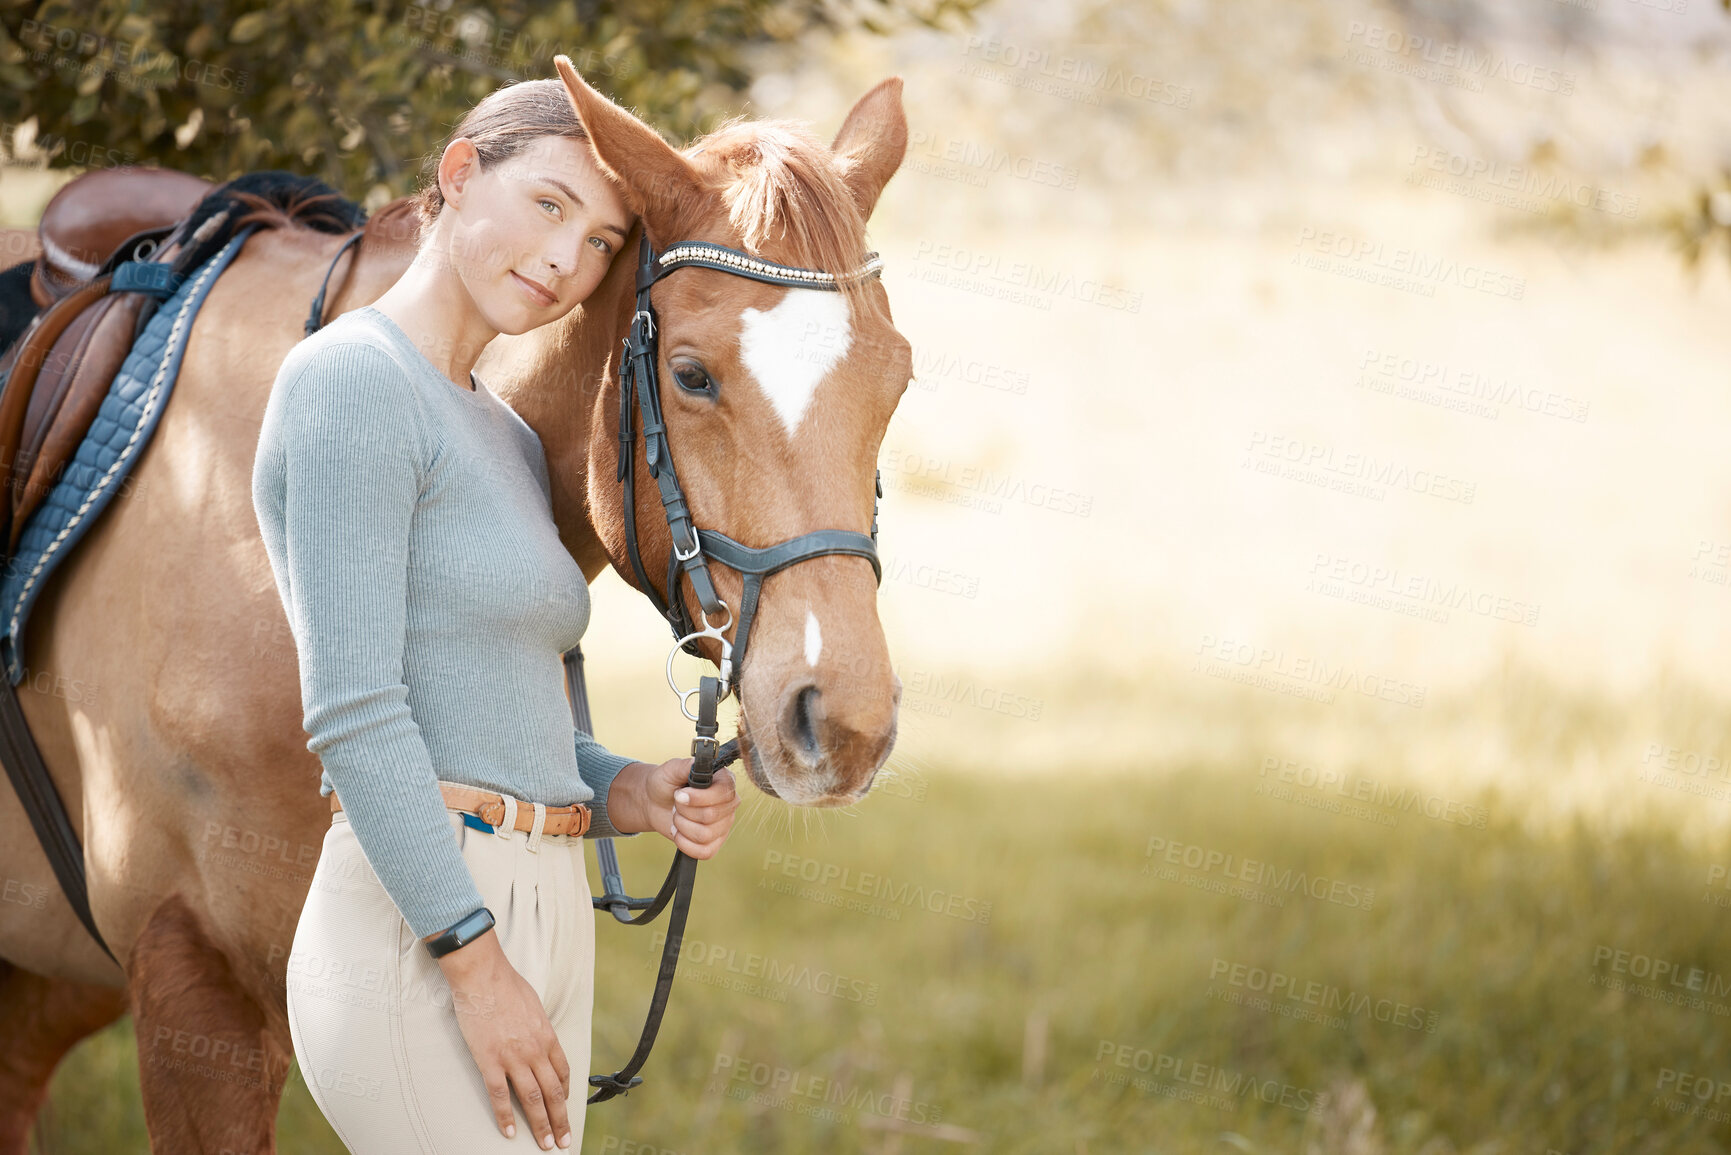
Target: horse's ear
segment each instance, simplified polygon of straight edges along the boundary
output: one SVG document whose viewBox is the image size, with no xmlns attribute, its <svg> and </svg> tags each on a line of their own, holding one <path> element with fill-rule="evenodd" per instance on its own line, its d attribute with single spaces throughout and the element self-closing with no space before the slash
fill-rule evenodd
<svg viewBox="0 0 1731 1155">
<path fill-rule="evenodd" d="M 897 75 L 878 83 L 860 99 L 847 115 L 831 147 L 837 165 L 863 217 L 869 219 L 883 188 L 902 164 L 907 146 L 907 124 L 902 102 L 903 79 Z"/>
<path fill-rule="evenodd" d="M 566 55 L 555 55 L 554 64 L 569 93 L 576 112 L 590 140 L 591 149 L 601 167 L 620 184 L 632 211 L 642 217 L 652 236 L 678 231 L 677 220 L 703 201 L 705 190 L 696 172 L 686 160 L 647 124 L 597 91 L 580 76 Z"/>
</svg>

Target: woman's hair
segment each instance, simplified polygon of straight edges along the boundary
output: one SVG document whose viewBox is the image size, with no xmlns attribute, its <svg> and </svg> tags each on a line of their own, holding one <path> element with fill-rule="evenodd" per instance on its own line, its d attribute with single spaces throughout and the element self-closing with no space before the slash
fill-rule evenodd
<svg viewBox="0 0 1731 1155">
<path fill-rule="evenodd" d="M 423 237 L 445 204 L 438 178 L 439 163 L 450 142 L 462 136 L 472 139 L 483 170 L 503 162 L 537 139 L 550 136 L 589 140 L 562 80 L 554 78 L 513 82 L 489 94 L 466 113 L 443 143 L 427 159 L 422 168 L 422 187 L 413 195 Z"/>
</svg>

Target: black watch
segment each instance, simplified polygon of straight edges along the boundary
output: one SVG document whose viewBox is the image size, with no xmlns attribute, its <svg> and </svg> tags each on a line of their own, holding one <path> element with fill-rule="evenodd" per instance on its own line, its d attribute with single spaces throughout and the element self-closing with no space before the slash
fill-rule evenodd
<svg viewBox="0 0 1731 1155">
<path fill-rule="evenodd" d="M 489 909 L 483 906 L 457 922 L 435 937 L 426 942 L 426 948 L 433 958 L 437 959 L 468 944 L 495 925 L 495 918 Z"/>
</svg>

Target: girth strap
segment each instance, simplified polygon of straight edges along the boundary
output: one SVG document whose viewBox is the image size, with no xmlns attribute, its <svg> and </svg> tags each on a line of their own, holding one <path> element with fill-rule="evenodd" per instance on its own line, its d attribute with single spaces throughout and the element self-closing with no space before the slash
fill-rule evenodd
<svg viewBox="0 0 1731 1155">
<path fill-rule="evenodd" d="M 82 924 L 108 956 L 120 965 L 97 928 L 89 904 L 81 844 L 29 730 L 13 683 L 0 677 L 5 684 L 0 690 L 0 757 L 61 888 Z"/>
</svg>

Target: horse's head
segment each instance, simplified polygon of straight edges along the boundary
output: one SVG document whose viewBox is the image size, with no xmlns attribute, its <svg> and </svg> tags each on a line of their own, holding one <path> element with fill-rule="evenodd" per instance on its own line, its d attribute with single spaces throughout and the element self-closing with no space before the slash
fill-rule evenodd
<svg viewBox="0 0 1731 1155">
<path fill-rule="evenodd" d="M 846 280 L 840 292 L 766 284 L 714 269 L 687 266 L 669 274 L 651 289 L 658 333 L 657 379 L 670 450 L 696 526 L 760 549 L 824 528 L 866 533 L 872 528 L 877 451 L 912 374 L 910 345 L 893 325 L 880 280 Z M 631 114 L 595 92 L 561 56 L 555 60 L 600 163 L 619 184 L 639 218 L 608 279 L 635 272 L 639 229 L 658 253 L 679 242 L 709 241 L 779 264 L 846 275 L 866 257 L 865 222 L 905 153 L 907 132 L 899 77 L 882 81 L 857 103 L 828 147 L 796 121 L 730 121 L 681 153 Z M 797 805 L 842 805 L 862 797 L 893 746 L 900 693 L 877 614 L 874 568 L 864 557 L 833 554 L 805 559 L 764 579 L 739 678 L 741 756 L 758 787 Z M 639 584 L 628 559 L 623 491 L 617 473 L 620 389 L 617 356 L 596 400 L 588 458 L 589 514 L 616 570 L 634 586 Z M 673 542 L 639 429 L 634 445 L 635 527 L 645 573 L 661 597 Z M 738 572 L 710 558 L 709 571 L 732 616 L 726 635 L 737 644 L 743 582 Z M 632 318 L 633 300 L 628 288 L 611 319 L 615 354 Z M 706 620 L 687 579 L 677 589 L 695 623 Z M 719 663 L 720 643 L 703 638 L 704 654 Z"/>
</svg>

